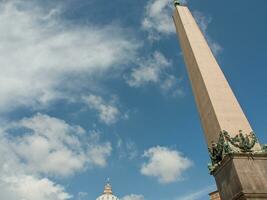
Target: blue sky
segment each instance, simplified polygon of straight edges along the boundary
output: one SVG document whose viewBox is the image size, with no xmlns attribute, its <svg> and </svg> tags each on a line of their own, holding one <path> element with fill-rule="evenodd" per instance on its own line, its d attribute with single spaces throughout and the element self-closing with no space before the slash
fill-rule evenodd
<svg viewBox="0 0 267 200">
<path fill-rule="evenodd" d="M 30 200 L 92 200 L 97 198 L 102 192 L 106 179 L 110 177 L 114 193 L 123 200 L 203 200 L 208 198 L 208 193 L 216 189 L 214 179 L 208 174 L 207 165 L 209 159 L 203 133 L 172 20 L 172 2 L 168 0 L 114 0 L 110 1 L 98 0 L 67 0 L 49 1 L 33 0 L 29 1 L 14 0 L 0 2 L 0 37 L 1 41 L 0 52 L 0 144 L 0 199 L 17 200 L 21 199 Z M 255 2 L 237 0 L 232 2 L 205 0 L 200 1 L 188 0 L 187 4 L 197 20 L 257 135 L 262 143 L 267 143 L 267 109 L 266 66 L 267 44 L 266 34 L 267 2 L 263 0 Z"/>
</svg>

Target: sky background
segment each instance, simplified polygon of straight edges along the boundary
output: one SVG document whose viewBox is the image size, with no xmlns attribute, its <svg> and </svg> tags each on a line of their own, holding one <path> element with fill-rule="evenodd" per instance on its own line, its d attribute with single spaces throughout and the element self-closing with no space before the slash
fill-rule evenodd
<svg viewBox="0 0 267 200">
<path fill-rule="evenodd" d="M 171 0 L 59 0 L 55 1 L 43 0 L 0 0 L 0 133 L 0 200 L 95 200 L 102 192 L 107 178 L 110 178 L 114 192 L 121 200 L 201 200 L 208 199 L 208 194 L 216 189 L 213 177 L 209 175 L 207 167 L 209 159 L 202 129 L 171 16 L 173 8 Z M 267 51 L 266 0 L 242 1 L 187 0 L 187 4 L 198 22 L 261 143 L 267 143 L 267 96 L 266 61 Z"/>
</svg>

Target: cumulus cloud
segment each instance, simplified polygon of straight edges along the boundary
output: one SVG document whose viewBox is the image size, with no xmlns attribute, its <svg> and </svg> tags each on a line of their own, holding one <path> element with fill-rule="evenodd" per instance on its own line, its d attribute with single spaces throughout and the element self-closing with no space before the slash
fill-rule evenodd
<svg viewBox="0 0 267 200">
<path fill-rule="evenodd" d="M 50 180 L 46 178 L 42 178 L 42 179 L 27 175 L 18 175 L 20 176 L 15 176 L 5 177 L 1 176 L 0 181 L 0 195 L 1 199 L 16 200 L 64 200 L 71 199 L 71 195 L 65 192 L 65 189 L 61 186 L 56 184 Z"/>
<path fill-rule="evenodd" d="M 140 87 L 144 86 L 148 84 L 152 84 L 156 85 L 165 92 L 171 91 L 175 93 L 179 90 L 180 92 L 181 88 L 179 86 L 180 80 L 170 73 L 169 71 L 171 67 L 172 62 L 165 57 L 161 52 L 155 51 L 152 56 L 146 59 L 139 61 L 138 66 L 132 70 L 129 76 L 125 76 L 126 81 L 129 86 L 137 88 Z"/>
<path fill-rule="evenodd" d="M 144 18 L 142 22 L 142 26 L 144 30 L 148 31 L 149 35 L 149 39 L 153 40 L 155 39 L 159 39 L 160 35 L 166 34 L 164 35 L 175 33 L 175 30 L 173 22 L 171 17 L 172 13 L 172 7 L 173 5 L 171 1 L 167 0 L 149 0 L 146 6 Z"/>
<path fill-rule="evenodd" d="M 90 108 L 95 110 L 99 113 L 98 114 L 100 121 L 104 122 L 104 123 L 109 125 L 115 123 L 118 119 L 120 116 L 120 112 L 118 108 L 114 105 L 112 105 L 112 102 L 110 103 L 105 102 L 101 96 L 92 95 L 91 93 L 91 95 L 82 97 L 84 101 L 89 107 Z"/>
<path fill-rule="evenodd" d="M 153 147 L 144 152 L 144 157 L 148 158 L 148 161 L 142 165 L 141 169 L 141 173 L 144 175 L 149 176 L 156 177 L 160 183 L 169 183 L 181 180 L 182 178 L 182 173 L 189 168 L 192 164 L 192 163 L 189 159 L 185 157 L 179 152 L 165 147 L 157 146 L 158 147 Z"/>
<path fill-rule="evenodd" d="M 23 160 L 23 168 L 28 172 L 39 174 L 56 175 L 65 176 L 70 175 L 85 168 L 89 164 L 95 166 L 105 167 L 106 163 L 106 158 L 111 154 L 111 147 L 110 143 L 97 144 L 95 141 L 91 141 L 85 134 L 85 130 L 78 126 L 71 126 L 62 120 L 45 115 L 38 114 L 30 118 L 26 118 L 18 122 L 11 124 L 13 125 L 6 130 L 6 137 L 2 138 L 2 143 L 8 143 L 9 151 L 14 153 L 18 160 Z M 16 135 L 12 135 L 12 131 L 19 132 L 19 136 Z"/>
<path fill-rule="evenodd" d="M 145 199 L 143 195 L 132 194 L 130 195 L 125 196 L 121 199 L 124 200 L 144 200 Z"/>
<path fill-rule="evenodd" d="M 130 76 L 127 80 L 127 82 L 130 86 L 135 87 L 139 87 L 145 84 L 150 83 L 158 83 L 160 80 L 165 68 L 170 67 L 171 63 L 163 54 L 157 51 L 153 53 L 152 57 L 139 63 L 139 67 L 132 70 L 132 72 Z"/>
<path fill-rule="evenodd" d="M 2 155 L 0 159 L 0 198 L 14 200 L 20 199 L 35 200 L 65 200 L 71 197 L 62 186 L 55 183 L 46 177 L 65 177 L 84 170 L 90 167 L 102 167 L 106 166 L 106 161 L 111 152 L 112 148 L 110 142 L 101 142 L 95 132 L 88 135 L 83 128 L 79 126 L 71 125 L 60 119 L 41 114 L 38 114 L 30 118 L 25 118 L 19 121 L 8 124 L 0 130 L 0 154 Z"/>
<path fill-rule="evenodd" d="M 1 45 L 0 52 L 1 56 L 0 61 L 1 68 L 0 75 L 0 112 L 7 112 L 20 106 L 33 107 L 47 106 L 52 101 L 61 98 L 72 98 L 68 94 L 74 92 L 79 88 L 84 87 L 89 87 L 95 85 L 79 79 L 85 76 L 97 78 L 99 75 L 111 70 L 115 72 L 119 70 L 119 66 L 126 64 L 133 58 L 138 47 L 137 42 L 132 41 L 123 33 L 121 28 L 115 25 L 102 27 L 91 25 L 73 25 L 60 17 L 61 12 L 61 8 L 45 9 L 33 3 L 16 0 L 14 1 L 0 1 L 0 22 L 1 20 L 0 35 Z M 74 77 L 80 74 L 84 74 L 78 79 Z"/>
<path fill-rule="evenodd" d="M 175 33 L 175 30 L 173 22 L 171 15 L 172 15 L 173 6 L 172 1 L 166 0 L 149 0 L 146 6 L 145 11 L 144 17 L 142 21 L 142 28 L 145 30 L 149 33 L 149 37 L 147 37 L 151 40 L 157 40 L 161 38 L 161 36 L 165 35 L 169 35 Z M 207 30 L 209 25 L 212 21 L 212 17 L 204 15 L 202 12 L 198 11 L 194 11 L 193 14 L 196 20 L 202 31 L 206 37 L 211 48 L 214 54 L 217 55 L 222 52 L 223 48 L 222 47 L 219 43 L 215 41 L 208 35 Z M 187 4 L 187 0 L 180 0 L 181 4 Z"/>
<path fill-rule="evenodd" d="M 211 16 L 207 16 L 202 13 L 203 12 L 198 11 L 194 11 L 193 14 L 194 17 L 199 26 L 206 38 L 208 42 L 211 49 L 215 55 L 218 55 L 223 49 L 220 44 L 215 41 L 211 38 L 207 32 L 209 24 L 212 22 L 212 18 Z"/>
</svg>

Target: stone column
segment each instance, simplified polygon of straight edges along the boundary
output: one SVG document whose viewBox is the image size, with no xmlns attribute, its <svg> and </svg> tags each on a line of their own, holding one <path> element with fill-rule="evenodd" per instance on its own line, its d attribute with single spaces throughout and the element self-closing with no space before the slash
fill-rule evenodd
<svg viewBox="0 0 267 200">
<path fill-rule="evenodd" d="M 187 68 L 193 91 L 209 150 L 210 155 L 212 162 L 209 166 L 210 171 L 215 177 L 222 200 L 243 199 L 252 199 L 246 196 L 247 192 L 258 200 L 258 195 L 267 199 L 267 162 L 264 155 L 265 151 L 259 143 L 244 113 L 217 62 L 205 38 L 188 8 L 182 5 L 176 0 L 175 3 L 175 10 L 173 16 L 174 21 Z M 257 191 L 258 183 L 264 184 Z M 247 176 L 254 176 L 248 180 Z M 253 160 L 255 154 L 257 158 Z M 246 184 L 246 180 L 251 182 Z M 238 189 L 231 190 L 236 187 Z"/>
</svg>

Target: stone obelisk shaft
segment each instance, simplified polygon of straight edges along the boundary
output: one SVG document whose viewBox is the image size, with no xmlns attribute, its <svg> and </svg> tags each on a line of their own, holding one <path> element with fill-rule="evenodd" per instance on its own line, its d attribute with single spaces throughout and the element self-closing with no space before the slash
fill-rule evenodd
<svg viewBox="0 0 267 200">
<path fill-rule="evenodd" d="M 215 178 L 222 200 L 252 200 L 267 199 L 267 150 L 261 147 L 256 139 L 254 134 L 250 134 L 250 140 L 248 135 L 241 134 L 235 137 L 241 129 L 245 134 L 251 133 L 252 129 L 228 83 L 204 37 L 188 8 L 184 6 L 179 5 L 179 1 L 175 0 L 174 20 L 179 38 L 195 98 L 206 137 L 212 162 L 210 169 Z M 219 133 L 223 130 L 227 131 L 232 137 L 226 137 Z M 229 151 L 229 142 L 234 148 Z"/>
<path fill-rule="evenodd" d="M 231 136 L 235 136 L 241 130 L 246 133 L 250 133 L 252 129 L 236 98 L 229 85 L 214 56 L 203 35 L 192 15 L 188 8 L 184 6 L 176 6 L 174 13 L 174 20 L 179 38 L 180 43 L 182 48 L 193 91 L 206 137 L 209 147 L 212 141 L 217 142 L 220 131 L 224 130 L 228 132 Z"/>
</svg>

